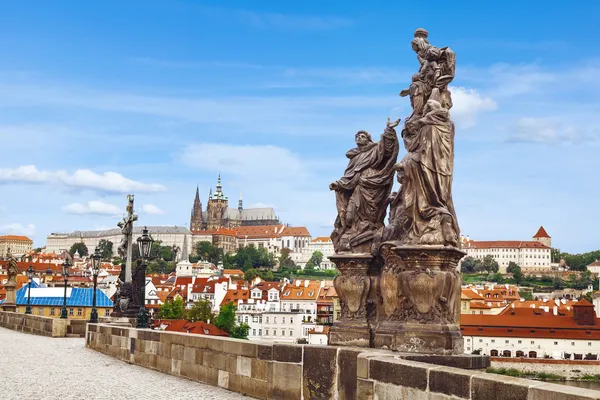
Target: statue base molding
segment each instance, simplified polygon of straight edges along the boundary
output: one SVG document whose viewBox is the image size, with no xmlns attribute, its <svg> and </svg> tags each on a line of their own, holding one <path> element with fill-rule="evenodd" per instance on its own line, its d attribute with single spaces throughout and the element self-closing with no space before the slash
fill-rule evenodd
<svg viewBox="0 0 600 400">
<path fill-rule="evenodd" d="M 12 283 L 8 283 L 4 285 L 6 290 L 6 296 L 5 300 L 2 305 L 2 310 L 9 312 L 16 312 L 17 307 L 16 302 L 16 284 Z"/>
<path fill-rule="evenodd" d="M 380 252 L 384 261 L 380 281 L 381 302 L 378 308 L 378 323 L 374 335 L 374 346 L 402 352 L 447 355 L 463 353 L 463 342 L 458 325 L 460 318 L 461 278 L 457 269 L 458 263 L 465 253 L 457 248 L 449 246 L 430 245 L 410 246 L 402 245 L 397 242 L 386 242 L 381 245 Z"/>
<path fill-rule="evenodd" d="M 372 332 L 371 323 L 375 314 L 374 303 L 373 299 L 375 295 L 380 267 L 377 263 L 373 255 L 366 253 L 341 253 L 328 258 L 335 263 L 340 273 L 334 280 L 334 286 L 340 300 L 341 313 L 339 321 L 335 322 L 330 330 L 328 342 L 332 345 L 339 345 L 359 347 L 372 347 Z"/>
<path fill-rule="evenodd" d="M 124 282 L 120 284 L 118 294 L 119 292 L 118 301 L 115 295 L 115 303 L 113 307 L 113 311 L 109 316 L 118 318 L 122 317 L 135 319 L 136 318 L 140 308 L 138 304 L 136 304 L 136 299 L 133 295 L 134 286 L 132 282 Z"/>
</svg>

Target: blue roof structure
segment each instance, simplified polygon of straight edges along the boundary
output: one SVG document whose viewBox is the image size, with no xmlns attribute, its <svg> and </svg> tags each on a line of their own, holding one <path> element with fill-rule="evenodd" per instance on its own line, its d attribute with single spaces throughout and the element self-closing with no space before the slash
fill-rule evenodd
<svg viewBox="0 0 600 400">
<path fill-rule="evenodd" d="M 63 306 L 64 287 L 52 288 L 32 288 L 32 295 L 29 302 L 33 306 Z M 92 307 L 93 299 L 93 288 L 71 288 L 67 287 L 67 299 L 66 303 L 67 307 Z M 113 303 L 100 289 L 96 289 L 96 307 L 113 307 Z M 27 305 L 27 285 L 16 292 L 16 305 Z M 48 292 L 48 296 L 44 296 L 44 292 Z"/>
</svg>

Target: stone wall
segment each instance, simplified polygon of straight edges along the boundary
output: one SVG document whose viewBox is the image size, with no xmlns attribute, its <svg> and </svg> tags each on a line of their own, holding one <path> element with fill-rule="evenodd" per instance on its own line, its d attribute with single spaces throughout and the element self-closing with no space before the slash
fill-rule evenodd
<svg viewBox="0 0 600 400">
<path fill-rule="evenodd" d="M 494 368 L 513 368 L 525 372 L 550 373 L 563 376 L 568 379 L 577 379 L 587 375 L 600 374 L 600 361 L 568 360 L 534 359 L 495 358 L 492 358 L 491 366 Z"/>
<path fill-rule="evenodd" d="M 171 374 L 203 382 L 260 399 L 380 399 L 443 400 L 448 399 L 497 400 L 572 400 L 599 399 L 600 392 L 491 374 L 476 370 L 465 370 L 398 358 L 396 354 L 386 351 L 328 346 L 294 345 L 259 343 L 242 340 L 181 333 L 144 330 L 100 324 L 89 324 L 85 342 L 88 347 L 122 360 Z"/>
<path fill-rule="evenodd" d="M 32 315 L 21 314 L 12 312 L 0 311 L 0 326 L 6 328 L 27 333 L 52 337 L 66 337 L 69 320 Z"/>
<path fill-rule="evenodd" d="M 67 336 L 74 337 L 85 337 L 86 330 L 86 326 L 88 322 L 89 321 L 83 320 L 68 320 L 67 335 Z"/>
</svg>

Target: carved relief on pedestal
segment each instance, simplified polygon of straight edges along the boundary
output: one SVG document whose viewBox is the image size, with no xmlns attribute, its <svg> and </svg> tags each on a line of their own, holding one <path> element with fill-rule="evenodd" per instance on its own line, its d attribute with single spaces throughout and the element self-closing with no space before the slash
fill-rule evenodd
<svg viewBox="0 0 600 400">
<path fill-rule="evenodd" d="M 455 249 L 440 252 L 439 248 L 428 250 L 422 248 L 395 246 L 386 243 L 382 247 L 382 255 L 384 259 L 384 265 L 381 280 L 381 292 L 383 303 L 383 312 L 379 314 L 381 319 L 405 322 L 449 324 L 454 324 L 458 323 L 457 312 L 460 301 L 460 277 L 455 268 L 463 253 Z"/>
<path fill-rule="evenodd" d="M 367 299 L 371 284 L 370 278 L 367 275 L 368 268 L 372 257 L 368 257 L 364 259 L 343 259 L 337 258 L 335 261 L 340 273 L 334 280 L 334 286 L 339 297 L 341 310 L 341 320 L 359 320 L 366 321 L 367 313 Z"/>
</svg>

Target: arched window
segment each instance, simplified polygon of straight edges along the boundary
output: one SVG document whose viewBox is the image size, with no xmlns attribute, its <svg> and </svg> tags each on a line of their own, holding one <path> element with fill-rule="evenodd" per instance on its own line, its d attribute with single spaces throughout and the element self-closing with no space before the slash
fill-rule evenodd
<svg viewBox="0 0 600 400">
<path fill-rule="evenodd" d="M 490 352 L 490 356 L 493 357 L 497 357 L 498 355 L 498 351 L 496 350 L 491 350 Z"/>
<path fill-rule="evenodd" d="M 537 352 L 533 351 L 530 351 L 529 354 L 529 358 L 537 358 Z"/>
<path fill-rule="evenodd" d="M 524 357 L 524 352 L 519 350 L 518 352 L 517 350 L 515 356 L 518 357 Z"/>
<path fill-rule="evenodd" d="M 503 350 L 502 356 L 505 357 L 511 357 L 512 355 L 510 350 L 505 350 L 504 352 Z"/>
</svg>

